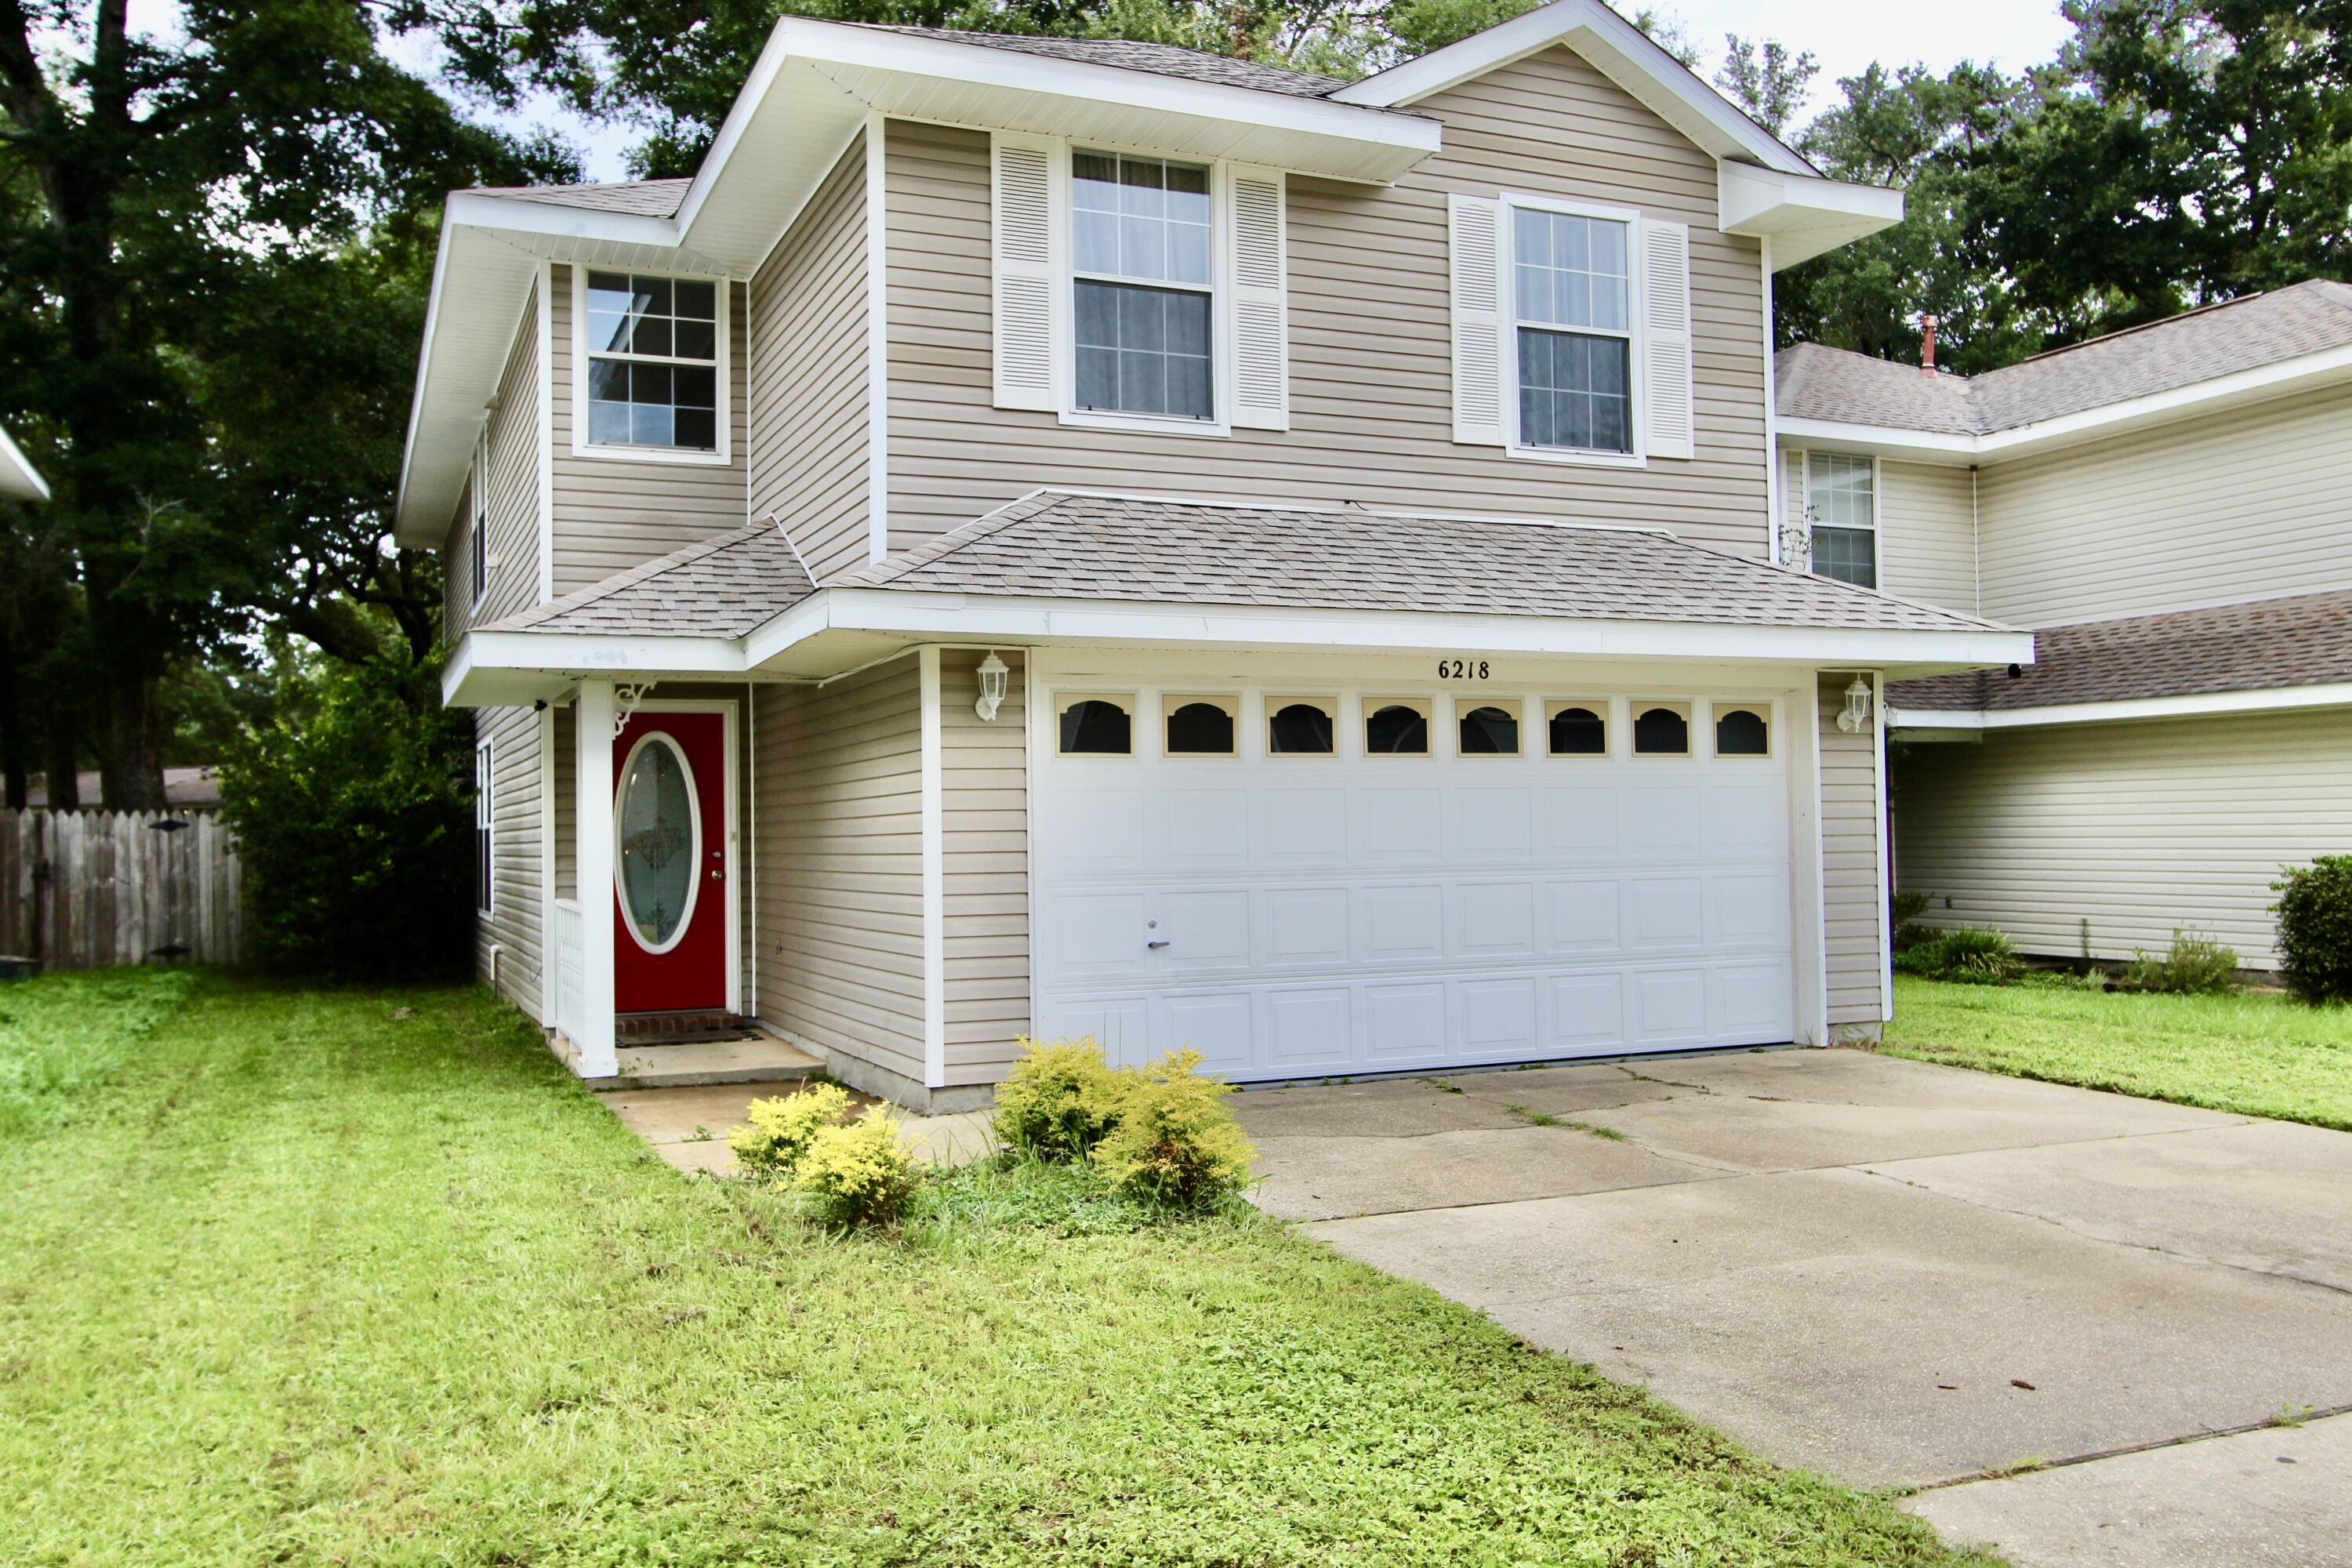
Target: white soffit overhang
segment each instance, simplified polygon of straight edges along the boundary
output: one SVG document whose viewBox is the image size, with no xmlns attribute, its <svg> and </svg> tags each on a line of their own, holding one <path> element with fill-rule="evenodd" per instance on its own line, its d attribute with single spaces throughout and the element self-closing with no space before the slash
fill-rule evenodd
<svg viewBox="0 0 2352 1568">
<path fill-rule="evenodd" d="M 48 485 L 5 430 L 0 430 L 0 499 L 31 501 L 47 500 L 50 493 Z"/>
<path fill-rule="evenodd" d="M 1761 168 L 1726 160 L 1718 163 L 1718 226 L 1725 233 L 1770 239 L 1772 268 L 1777 271 L 1901 223 L 1905 212 L 1904 196 L 1900 191 Z"/>
<path fill-rule="evenodd" d="M 533 700 L 587 674 L 635 679 L 822 679 L 856 668 L 893 647 L 929 642 L 1403 654 L 1442 650 L 1657 663 L 1767 663 L 1882 670 L 1895 679 L 2033 661 L 2032 634 L 1992 627 L 1940 631 L 1687 624 L 1413 612 L 1181 605 L 836 587 L 820 591 L 739 638 L 706 638 L 478 631 L 465 636 L 444 672 L 444 698 L 459 707 Z"/>
</svg>

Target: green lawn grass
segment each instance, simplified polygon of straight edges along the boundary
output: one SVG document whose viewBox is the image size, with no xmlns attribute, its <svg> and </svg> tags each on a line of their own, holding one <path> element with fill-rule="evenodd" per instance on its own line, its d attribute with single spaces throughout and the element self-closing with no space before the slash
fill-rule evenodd
<svg viewBox="0 0 2352 1568">
<path fill-rule="evenodd" d="M 2197 996 L 2094 992 L 2031 985 L 2002 987 L 1957 984 L 1897 975 L 1895 1013 L 1883 1047 L 1889 1054 L 2352 1131 L 2352 1007 L 2311 1007 L 2274 993 Z"/>
<path fill-rule="evenodd" d="M 1000 1171 L 970 1178 L 894 1236 L 827 1237 L 764 1189 L 679 1177 L 555 1065 L 519 1016 L 477 991 L 305 993 L 213 977 L 143 1034 L 111 1017 L 106 983 L 47 979 L 0 994 L 26 1016 L 68 995 L 78 1032 L 131 1040 L 109 1088 L 85 1082 L 69 1115 L 0 1145 L 0 1561 L 14 1563 L 1589 1564 L 1593 1568 L 1977 1564 L 1880 1500 L 1776 1469 L 1590 1370 L 1527 1349 L 1481 1318 L 1244 1214 L 1170 1226 L 1121 1223 L 1092 1196 Z"/>
</svg>

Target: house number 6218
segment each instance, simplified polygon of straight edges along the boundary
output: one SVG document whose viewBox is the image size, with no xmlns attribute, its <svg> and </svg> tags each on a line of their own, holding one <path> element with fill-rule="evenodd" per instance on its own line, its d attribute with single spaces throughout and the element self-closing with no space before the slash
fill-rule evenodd
<svg viewBox="0 0 2352 1568">
<path fill-rule="evenodd" d="M 1491 668 L 1488 660 L 1441 659 L 1437 662 L 1437 677 L 1442 679 L 1486 679 L 1491 678 Z"/>
</svg>

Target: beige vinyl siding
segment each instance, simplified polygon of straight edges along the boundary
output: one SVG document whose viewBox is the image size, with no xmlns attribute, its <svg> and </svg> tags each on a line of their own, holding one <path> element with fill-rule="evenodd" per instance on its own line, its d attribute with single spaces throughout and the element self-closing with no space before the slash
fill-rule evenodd
<svg viewBox="0 0 2352 1568">
<path fill-rule="evenodd" d="M 1653 524 L 1750 557 L 1767 552 L 1761 278 L 1757 243 L 1717 232 L 1715 162 L 1570 52 L 1555 48 L 1415 105 L 1444 121 L 1445 149 L 1391 188 L 1293 178 L 1288 183 L 1291 428 L 1212 438 L 1062 426 L 1054 415 L 992 407 L 989 139 L 981 132 L 892 122 L 887 132 L 890 545 L 900 549 L 1042 485 L 1535 514 L 1580 521 Z M 1698 457 L 1626 469 L 1524 459 L 1452 442 L 1446 195 L 1507 190 L 1640 206 L 1648 216 L 1690 223 Z"/>
<path fill-rule="evenodd" d="M 451 640 L 473 625 L 510 616 L 535 604 L 539 598 L 540 500 L 538 482 L 537 311 L 535 285 L 499 380 L 497 405 L 487 416 L 488 555 L 488 594 L 480 607 L 473 605 L 472 534 L 477 474 L 470 470 L 453 520 L 445 555 L 445 638 Z"/>
<path fill-rule="evenodd" d="M 1973 471 L 1966 468 L 1885 461 L 1879 470 L 1878 523 L 1882 588 L 1890 594 L 1971 615 L 1978 613 Z"/>
<path fill-rule="evenodd" d="M 2352 710 L 2332 710 L 1987 731 L 1981 743 L 1912 744 L 1895 766 L 1895 861 L 1900 887 L 1934 895 L 1928 923 L 1993 925 L 2031 953 L 2080 957 L 2086 920 L 2092 957 L 2126 960 L 2137 946 L 2161 952 L 2178 927 L 2194 928 L 2233 946 L 2248 967 L 2276 967 L 2271 883 L 2280 867 L 2352 847 Z"/>
<path fill-rule="evenodd" d="M 551 352 L 554 561 L 554 587 L 559 597 L 652 559 L 742 524 L 746 521 L 746 291 L 740 284 L 730 285 L 730 412 L 731 461 L 726 465 L 647 461 L 573 453 L 572 363 L 574 353 L 572 268 L 552 266 Z"/>
<path fill-rule="evenodd" d="M 757 860 L 758 1016 L 814 1047 L 874 1065 L 920 1085 L 924 1080 L 921 748 L 918 660 L 910 656 L 825 687 L 755 688 Z"/>
<path fill-rule="evenodd" d="M 948 651 L 941 656 L 941 774 L 943 839 L 946 1082 L 951 1086 L 993 1083 L 1003 1078 L 1016 1054 L 1014 1041 L 1030 1031 L 1029 923 L 1027 896 L 1027 793 L 1024 658 L 1013 650 L 1000 653 L 1011 668 L 1007 695 L 993 722 L 982 722 L 974 709 L 981 652 Z"/>
<path fill-rule="evenodd" d="M 1836 724 L 1852 673 L 1822 676 L 1819 683 L 1820 781 L 1825 970 L 1829 1022 L 1833 1031 L 1877 1026 L 1884 1017 L 1875 738 L 1870 731 L 1849 734 Z"/>
<path fill-rule="evenodd" d="M 867 474 L 866 258 L 865 139 L 855 140 L 750 286 L 750 515 L 774 518 L 787 530 L 808 566 L 821 579 L 867 561 Z"/>
<path fill-rule="evenodd" d="M 1984 468 L 1979 500 L 1984 615 L 2014 624 L 2042 626 L 2219 605 L 2253 598 L 2352 585 L 2352 391 L 2341 388 L 2182 420 L 2094 445 Z"/>
<path fill-rule="evenodd" d="M 526 706 L 478 709 L 475 718 L 477 740 L 490 742 L 492 779 L 492 910 L 488 917 L 476 916 L 477 972 L 486 982 L 493 978 L 490 946 L 501 948 L 495 972 L 497 989 L 535 1020 L 541 1017 L 542 890 L 541 782 L 539 714 Z"/>
<path fill-rule="evenodd" d="M 551 787 L 554 791 L 554 858 L 552 896 L 562 899 L 577 899 L 577 706 L 573 704 L 551 709 L 554 729 Z"/>
</svg>

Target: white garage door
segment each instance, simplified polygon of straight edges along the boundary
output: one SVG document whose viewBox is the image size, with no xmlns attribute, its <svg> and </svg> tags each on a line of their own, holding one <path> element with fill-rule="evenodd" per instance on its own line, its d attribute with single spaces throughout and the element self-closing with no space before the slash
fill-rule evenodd
<svg viewBox="0 0 2352 1568">
<path fill-rule="evenodd" d="M 1032 833 L 1038 1028 L 1048 1037 L 1094 1034 L 1124 1063 L 1190 1045 L 1220 1074 L 1244 1081 L 1789 1040 L 1793 1024 L 1788 764 L 1779 703 L 1697 693 L 1673 696 L 1142 687 L 1098 681 L 1039 690 L 1034 711 Z"/>
</svg>

